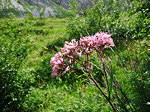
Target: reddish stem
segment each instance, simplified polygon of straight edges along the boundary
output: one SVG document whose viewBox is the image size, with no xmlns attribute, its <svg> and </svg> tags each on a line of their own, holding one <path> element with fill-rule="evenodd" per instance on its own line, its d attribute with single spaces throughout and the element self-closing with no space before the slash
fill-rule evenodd
<svg viewBox="0 0 150 112">
<path fill-rule="evenodd" d="M 114 112 L 120 112 L 118 110 L 114 105 L 109 98 L 110 97 L 107 97 L 97 82 L 93 77 L 91 73 L 89 71 L 88 75 L 89 73 L 89 78 L 93 81 L 98 88 L 102 94 L 107 100 L 111 106 L 113 108 Z"/>
</svg>

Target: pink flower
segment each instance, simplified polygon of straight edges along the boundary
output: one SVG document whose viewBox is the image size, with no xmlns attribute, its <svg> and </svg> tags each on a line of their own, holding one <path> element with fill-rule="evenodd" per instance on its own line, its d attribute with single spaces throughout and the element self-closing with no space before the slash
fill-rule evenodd
<svg viewBox="0 0 150 112">
<path fill-rule="evenodd" d="M 103 50 L 105 48 L 113 47 L 115 46 L 112 37 L 111 39 L 111 34 L 108 34 L 104 32 L 101 32 L 97 33 L 93 36 L 88 36 L 80 38 L 79 42 L 74 39 L 71 40 L 71 42 L 65 42 L 65 44 L 63 48 L 61 48 L 61 53 L 57 53 L 53 58 L 52 56 L 50 63 L 52 67 L 52 76 L 55 76 L 60 77 L 60 74 L 63 74 L 69 71 L 70 71 L 70 65 L 76 64 L 76 59 L 79 59 L 84 54 L 89 54 L 94 50 Z M 87 71 L 91 71 L 93 69 L 88 67 L 87 66 Z M 102 62 L 105 63 L 105 61 L 103 57 L 102 58 Z M 77 57 L 79 58 L 76 58 Z"/>
<path fill-rule="evenodd" d="M 55 56 L 51 58 L 50 65 L 51 63 L 52 69 L 52 76 L 54 77 L 55 76 L 59 77 L 59 76 L 66 68 L 65 69 L 66 65 L 64 61 L 62 53 L 58 53 L 56 54 L 55 55 Z"/>
<path fill-rule="evenodd" d="M 72 39 L 71 42 L 65 42 L 64 48 L 61 49 L 62 52 L 65 52 L 67 50 L 72 50 L 76 49 L 77 45 L 78 47 L 78 42 L 74 39 Z"/>
<path fill-rule="evenodd" d="M 105 32 L 99 32 L 101 33 L 97 33 L 93 36 L 90 36 L 84 37 L 80 39 L 79 43 L 82 49 L 84 49 L 87 54 L 88 54 L 95 49 L 99 47 L 103 47 L 104 45 L 104 48 L 107 48 L 111 46 L 113 47 L 114 45 L 112 38 L 110 38 L 111 36 L 111 34 L 103 33 Z"/>
<path fill-rule="evenodd" d="M 88 37 L 84 37 L 80 39 L 79 44 L 81 47 L 81 49 L 85 51 L 85 53 L 90 54 L 91 51 L 93 51 L 95 43 L 94 38 L 93 36 L 86 36 Z"/>
<path fill-rule="evenodd" d="M 59 63 L 63 62 L 63 57 L 62 59 L 63 55 L 61 53 L 57 53 L 56 55 L 55 53 L 55 56 L 51 58 L 50 64 L 53 66 L 59 64 Z"/>
<path fill-rule="evenodd" d="M 80 52 L 76 52 L 76 55 L 74 56 L 81 57 L 82 55 L 82 51 Z"/>
<path fill-rule="evenodd" d="M 65 44 L 63 48 L 61 48 L 62 55 L 69 58 L 73 59 L 74 57 L 75 56 L 80 57 L 81 55 L 80 49 L 79 46 L 78 41 L 77 41 L 74 39 L 72 39 L 71 42 L 65 42 Z"/>
<path fill-rule="evenodd" d="M 92 47 L 94 43 L 94 37 L 92 36 L 89 36 L 81 38 L 79 42 L 81 46 L 88 47 Z"/>
<path fill-rule="evenodd" d="M 56 70 L 53 70 L 52 75 L 52 77 L 58 76 L 56 75 L 58 74 Z"/>
<path fill-rule="evenodd" d="M 67 66 L 64 72 L 63 73 L 63 74 L 69 71 L 70 71 L 70 67 L 68 66 Z"/>
<path fill-rule="evenodd" d="M 97 47 L 99 46 L 99 47 L 103 45 L 104 47 L 105 48 L 112 47 L 110 46 L 114 47 L 115 46 L 112 38 L 110 38 L 112 34 L 108 34 L 104 32 L 99 32 L 101 33 L 97 33 L 96 32 L 95 37 L 97 37 L 97 42 L 98 40 Z"/>
</svg>

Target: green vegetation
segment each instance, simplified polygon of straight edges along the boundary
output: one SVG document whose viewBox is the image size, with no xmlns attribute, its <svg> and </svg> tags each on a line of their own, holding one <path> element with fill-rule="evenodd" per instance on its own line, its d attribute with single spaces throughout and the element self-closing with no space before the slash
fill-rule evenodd
<svg viewBox="0 0 150 112">
<path fill-rule="evenodd" d="M 150 41 L 148 40 L 149 36 L 149 22 L 150 22 L 148 18 L 150 17 L 149 12 L 149 8 L 150 2 L 146 0 L 144 1 L 131 1 L 130 5 L 125 2 L 127 1 L 125 1 L 121 3 L 113 1 L 108 0 L 100 0 L 94 7 L 86 11 L 86 13 L 84 17 L 82 15 L 75 18 L 71 22 L 68 27 L 69 38 L 75 38 L 78 40 L 81 36 L 92 35 L 100 31 L 111 33 L 116 46 L 118 47 L 114 49 L 114 54 L 108 52 L 108 56 L 109 54 L 113 63 L 109 65 L 112 67 L 113 75 L 118 79 L 122 86 L 124 91 L 134 105 L 137 110 L 142 112 L 147 110 L 148 112 L 149 108 L 146 104 L 146 102 L 148 102 L 150 98 L 148 95 L 149 87 L 149 81 L 150 73 L 148 65 L 149 61 L 150 62 L 149 58 L 148 47 L 150 45 Z M 124 103 L 127 103 L 126 100 L 123 100 Z M 118 106 L 120 105 L 119 103 Z"/>
<path fill-rule="evenodd" d="M 117 47 L 114 49 L 114 53 L 107 51 L 107 53 L 113 62 L 109 64 L 113 72 L 114 77 L 119 80 L 124 92 L 128 97 L 138 112 L 145 112 L 149 111 L 149 107 L 145 104 L 150 101 L 149 92 L 150 91 L 149 84 L 150 84 L 149 51 L 148 47 L 150 46 L 149 35 L 149 1 L 133 1 L 130 5 L 122 6 L 122 8 L 117 7 L 121 4 L 109 0 L 105 3 L 101 0 L 98 4 L 84 12 L 84 15 L 80 12 L 76 18 L 74 12 L 67 13 L 72 18 L 57 19 L 59 18 L 36 18 L 32 16 L 24 18 L 10 18 L 0 19 L 0 84 L 0 107 L 3 112 L 10 112 L 8 111 L 17 112 L 62 112 L 111 112 L 113 111 L 105 98 L 102 97 L 98 90 L 91 81 L 83 77 L 78 76 L 77 74 L 69 73 L 61 76 L 61 78 L 52 78 L 51 75 L 50 58 L 54 56 L 64 44 L 66 40 L 70 40 L 74 38 L 79 39 L 81 36 L 92 35 L 100 31 L 111 33 Z M 103 79 L 103 75 L 101 71 L 94 68 L 94 75 L 102 87 L 103 91 L 107 91 L 105 87 L 105 83 Z M 119 108 L 120 102 L 114 98 L 115 103 Z M 97 58 L 93 56 L 93 61 L 96 62 Z M 127 104 L 127 100 L 122 99 L 125 104 Z M 123 111 L 120 107 L 120 111 L 123 112 Z M 111 1 L 111 5 L 109 5 Z M 66 18 L 67 12 L 65 16 Z"/>
<path fill-rule="evenodd" d="M 33 72 L 36 67 L 37 72 L 40 66 L 35 66 L 42 62 L 42 61 L 44 57 L 44 50 L 46 55 L 50 55 L 47 51 L 46 44 L 54 39 L 57 39 L 56 32 L 60 35 L 58 38 L 62 38 L 64 34 L 65 28 L 65 22 L 62 18 L 62 20 L 52 18 L 50 19 L 39 18 L 35 18 L 31 16 L 31 17 L 19 19 L 1 19 L 0 22 L 1 26 L 0 27 L 0 48 L 1 59 L 0 63 L 1 67 L 1 76 L 0 74 L 1 82 L 1 87 L 0 85 L 1 91 L 0 90 L 1 96 L 1 107 L 3 111 L 8 111 L 8 109 L 15 110 L 22 108 L 21 101 L 22 103 L 25 99 L 26 95 L 30 92 L 30 88 L 37 85 L 36 79 L 39 75 L 36 76 Z M 48 69 L 50 69 L 48 64 Z M 50 74 L 49 72 L 49 76 L 50 78 Z"/>
</svg>

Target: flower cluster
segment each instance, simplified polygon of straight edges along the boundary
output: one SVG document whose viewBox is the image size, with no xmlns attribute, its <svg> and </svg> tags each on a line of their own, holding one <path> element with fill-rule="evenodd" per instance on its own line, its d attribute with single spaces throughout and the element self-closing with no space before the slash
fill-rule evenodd
<svg viewBox="0 0 150 112">
<path fill-rule="evenodd" d="M 62 74 L 68 71 L 69 71 L 69 66 L 66 65 L 68 64 L 65 64 L 62 53 L 59 53 L 55 54 L 55 56 L 51 58 L 50 64 L 52 65 L 50 66 L 53 66 L 52 70 L 53 68 L 52 74 L 53 78 L 55 76 L 60 77 L 60 74 Z"/>
<path fill-rule="evenodd" d="M 65 44 L 63 48 L 61 48 L 61 51 L 64 57 L 66 57 L 70 59 L 73 59 L 75 57 L 73 56 L 81 57 L 81 54 L 78 41 L 77 41 L 74 39 L 72 39 L 71 42 L 65 42 Z"/>
<path fill-rule="evenodd" d="M 105 48 L 112 47 L 110 46 L 114 47 L 114 43 L 112 39 L 111 37 L 110 39 L 111 35 L 112 34 L 103 33 L 105 32 L 99 32 L 101 33 L 97 33 L 93 36 L 89 36 L 81 38 L 79 42 L 82 48 L 83 49 L 84 49 L 86 53 L 89 53 L 94 50 L 99 48 L 103 48 L 101 47 Z"/>
<path fill-rule="evenodd" d="M 101 48 L 101 50 L 105 48 L 113 47 L 114 45 L 113 39 L 111 37 L 110 39 L 111 35 L 103 32 L 99 32 L 101 33 L 97 33 L 93 36 L 89 36 L 83 37 L 78 41 L 77 41 L 74 39 L 71 40 L 71 42 L 65 42 L 65 44 L 63 48 L 61 48 L 61 53 L 57 53 L 53 58 L 52 57 L 50 62 L 51 66 L 53 66 L 52 76 L 55 76 L 60 77 L 60 73 L 61 74 L 65 73 L 70 70 L 70 68 L 69 64 L 73 64 L 75 63 L 75 59 L 78 58 L 82 57 L 82 54 L 90 54 L 93 50 L 97 50 Z"/>
</svg>

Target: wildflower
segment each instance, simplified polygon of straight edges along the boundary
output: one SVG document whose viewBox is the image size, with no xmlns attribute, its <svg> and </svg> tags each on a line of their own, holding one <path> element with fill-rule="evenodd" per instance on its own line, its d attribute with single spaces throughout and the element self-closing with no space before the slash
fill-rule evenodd
<svg viewBox="0 0 150 112">
<path fill-rule="evenodd" d="M 66 70 L 65 66 L 66 68 L 66 65 L 63 59 L 63 55 L 61 53 L 57 53 L 56 55 L 55 53 L 55 56 L 51 58 L 50 64 L 53 66 L 52 71 L 52 76 L 54 77 L 55 76 L 59 77 L 59 73 L 60 75 L 64 70 L 65 68 Z"/>
<path fill-rule="evenodd" d="M 64 56 L 69 58 L 72 59 L 75 57 L 73 56 L 81 57 L 81 53 L 82 53 L 80 50 L 79 46 L 78 41 L 77 41 L 74 39 L 72 39 L 71 42 L 65 42 L 65 44 L 63 48 L 61 48 L 61 51 L 63 55 Z"/>
<path fill-rule="evenodd" d="M 70 66 L 68 65 L 72 65 L 76 63 L 76 59 L 80 58 L 83 54 L 90 54 L 93 50 L 97 50 L 100 51 L 106 48 L 113 47 L 114 45 L 112 37 L 111 39 L 111 34 L 108 34 L 104 32 L 101 32 L 97 33 L 93 36 L 88 36 L 80 38 L 79 42 L 74 39 L 71 40 L 71 42 L 65 42 L 65 44 L 63 48 L 61 48 L 61 53 L 57 53 L 53 58 L 52 57 L 50 63 L 52 67 L 52 76 L 55 76 L 60 77 L 60 74 L 63 74 L 69 71 L 70 71 Z M 86 67 L 87 71 L 91 71 L 93 69 L 90 67 Z M 103 57 L 100 58 L 102 58 L 102 62 L 105 63 L 105 61 Z M 79 58 L 74 58 L 77 57 Z"/>
<path fill-rule="evenodd" d="M 104 47 L 105 48 L 112 47 L 110 46 L 114 47 L 115 46 L 112 38 L 110 38 L 112 34 L 108 34 L 104 32 L 99 32 L 101 33 L 97 33 L 94 35 L 97 40 L 94 40 L 98 42 L 97 43 L 96 47 L 99 47 L 103 45 Z"/>
<path fill-rule="evenodd" d="M 94 41 L 94 37 L 92 36 L 86 36 L 88 37 L 84 37 L 80 39 L 79 43 L 81 47 L 85 52 L 85 53 L 89 54 L 91 54 L 89 53 L 93 51 L 95 42 Z"/>
<path fill-rule="evenodd" d="M 63 74 L 69 71 L 70 71 L 70 66 L 68 66 L 64 69 L 66 70 L 62 72 Z"/>
<path fill-rule="evenodd" d="M 74 50 L 75 50 L 78 45 L 78 42 L 74 39 L 72 39 L 71 42 L 67 42 L 66 40 L 64 47 L 60 50 L 63 52 Z"/>
</svg>

